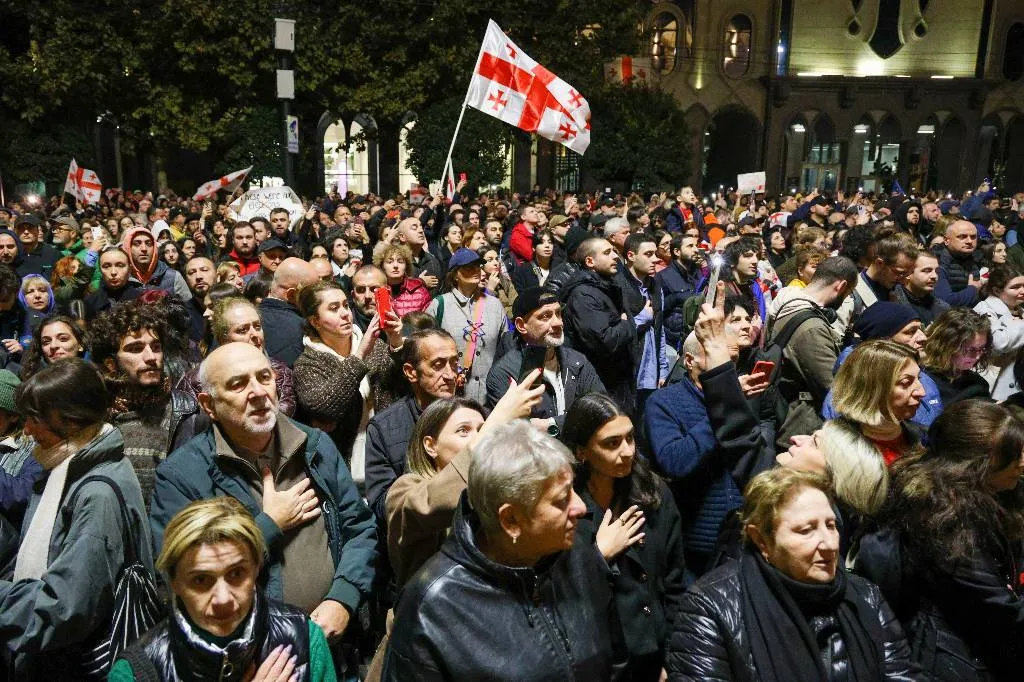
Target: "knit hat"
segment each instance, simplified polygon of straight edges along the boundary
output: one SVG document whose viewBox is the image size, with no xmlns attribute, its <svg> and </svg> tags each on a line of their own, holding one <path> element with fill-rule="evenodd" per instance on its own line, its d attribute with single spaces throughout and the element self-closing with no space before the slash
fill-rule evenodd
<svg viewBox="0 0 1024 682">
<path fill-rule="evenodd" d="M 20 379 L 11 371 L 5 369 L 0 371 L 0 410 L 12 413 L 18 413 L 15 402 L 15 392 L 17 388 L 21 383 Z"/>
<path fill-rule="evenodd" d="M 914 309 L 906 305 L 883 301 L 879 301 L 866 308 L 861 316 L 854 324 L 854 331 L 864 341 L 891 337 L 912 321 L 921 319 Z"/>
<path fill-rule="evenodd" d="M 512 307 L 513 318 L 526 318 L 534 311 L 546 305 L 559 302 L 557 295 L 550 291 L 541 287 L 530 287 L 519 293 Z"/>
<path fill-rule="evenodd" d="M 571 257 L 583 242 L 587 240 L 591 235 L 584 229 L 574 224 L 567 232 L 564 238 L 564 242 L 566 250 L 566 254 Z"/>
</svg>

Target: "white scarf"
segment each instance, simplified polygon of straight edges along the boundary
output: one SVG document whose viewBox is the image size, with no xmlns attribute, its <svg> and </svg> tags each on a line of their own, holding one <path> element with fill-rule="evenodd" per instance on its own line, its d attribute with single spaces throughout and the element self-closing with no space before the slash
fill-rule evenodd
<svg viewBox="0 0 1024 682">
<path fill-rule="evenodd" d="M 37 447 L 33 454 L 43 467 L 50 470 L 43 492 L 19 549 L 15 565 L 14 580 L 30 579 L 39 580 L 48 568 L 51 537 L 65 488 L 69 466 L 74 457 L 92 443 L 102 438 L 114 428 L 109 424 L 87 428 L 50 448 Z"/>
</svg>

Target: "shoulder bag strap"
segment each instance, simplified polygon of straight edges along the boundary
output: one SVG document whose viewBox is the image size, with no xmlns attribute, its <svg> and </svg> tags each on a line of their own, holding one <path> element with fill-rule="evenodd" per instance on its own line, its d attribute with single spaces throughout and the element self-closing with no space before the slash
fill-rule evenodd
<svg viewBox="0 0 1024 682">
<path fill-rule="evenodd" d="M 122 537 L 123 549 L 125 556 L 125 565 L 129 566 L 138 562 L 135 548 L 135 544 L 132 540 L 131 524 L 123 494 L 118 484 L 107 476 L 101 475 L 91 475 L 82 479 L 67 503 L 68 508 L 73 509 L 79 495 L 85 484 L 94 481 L 106 483 L 114 492 L 118 502 L 123 528 Z"/>
<path fill-rule="evenodd" d="M 479 336 L 482 332 L 481 327 L 485 296 L 481 293 L 474 304 L 472 316 L 473 320 L 465 354 L 463 358 L 463 368 L 467 370 L 471 369 L 475 356 Z"/>
</svg>

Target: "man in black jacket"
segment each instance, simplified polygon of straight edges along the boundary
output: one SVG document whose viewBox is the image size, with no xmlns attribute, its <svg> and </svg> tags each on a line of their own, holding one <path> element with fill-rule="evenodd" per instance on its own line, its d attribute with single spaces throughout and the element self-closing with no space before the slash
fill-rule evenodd
<svg viewBox="0 0 1024 682">
<path fill-rule="evenodd" d="M 671 239 L 670 248 L 673 258 L 669 266 L 657 274 L 655 278 L 664 296 L 664 325 L 666 341 L 670 346 L 678 349 L 689 330 L 685 323 L 684 305 L 687 299 L 695 295 L 702 276 L 698 247 L 698 237 L 678 234 Z"/>
<path fill-rule="evenodd" d="M 542 381 L 546 384 L 541 403 L 532 410 L 531 421 L 554 435 L 562 428 L 566 412 L 576 398 L 590 392 L 605 392 L 605 388 L 592 364 L 580 353 L 564 346 L 564 331 L 561 306 L 556 295 L 539 286 L 521 291 L 513 305 L 514 322 L 517 333 L 517 343 L 493 364 L 487 376 L 487 406 L 492 409 L 509 389 L 511 381 L 519 382 L 527 371 L 535 369 L 537 365 L 524 365 L 524 348 L 544 348 Z"/>
<path fill-rule="evenodd" d="M 295 257 L 283 260 L 274 275 L 269 294 L 258 306 L 265 333 L 267 354 L 291 367 L 303 350 L 304 323 L 295 304 L 298 291 L 302 286 L 310 285 L 319 279 L 316 271 L 310 263 Z"/>
<path fill-rule="evenodd" d="M 625 308 L 622 292 L 614 280 L 619 264 L 613 246 L 606 239 L 590 238 L 579 247 L 582 269 L 576 273 L 563 290 L 561 298 L 565 303 L 566 333 L 571 346 L 585 355 L 597 369 L 600 378 L 610 394 L 620 402 L 623 408 L 631 412 L 634 408 L 636 396 L 637 340 L 636 324 Z"/>
<path fill-rule="evenodd" d="M 388 490 L 394 481 L 406 471 L 406 452 L 414 425 L 424 409 L 439 398 L 452 398 L 455 394 L 459 354 L 454 340 L 447 331 L 436 329 L 428 329 L 414 332 L 404 341 L 402 370 L 412 389 L 412 394 L 393 404 L 372 418 L 367 425 L 365 455 L 365 484 L 367 501 L 376 516 L 380 529 L 386 529 L 385 503 Z"/>
<path fill-rule="evenodd" d="M 14 230 L 21 244 L 21 261 L 16 268 L 20 277 L 30 274 L 39 274 L 48 279 L 56 263 L 61 257 L 60 252 L 42 241 L 42 222 L 34 214 L 24 214 L 15 219 Z"/>
</svg>

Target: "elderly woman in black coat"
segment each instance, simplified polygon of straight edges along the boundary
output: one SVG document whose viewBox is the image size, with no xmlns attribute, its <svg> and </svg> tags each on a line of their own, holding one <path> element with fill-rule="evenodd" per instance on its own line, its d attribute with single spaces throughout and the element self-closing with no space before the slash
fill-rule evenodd
<svg viewBox="0 0 1024 682">
<path fill-rule="evenodd" d="M 920 680 L 900 626 L 875 585 L 838 568 L 839 540 L 833 501 L 827 479 L 815 474 L 782 467 L 759 474 L 747 486 L 742 514 L 745 542 L 742 558 L 704 575 L 686 594 L 669 639 L 667 660 L 668 680 L 734 680 L 770 682 L 788 682 L 798 680 Z"/>
<path fill-rule="evenodd" d="M 624 674 L 625 652 L 606 565 L 590 542 L 576 532 L 586 508 L 573 489 L 572 457 L 567 448 L 521 419 L 488 433 L 473 448 L 468 475 L 468 488 L 455 515 L 452 531 L 439 553 L 429 560 L 403 589 L 398 602 L 383 673 L 386 682 L 439 680 L 493 682 L 513 679 L 519 682 L 556 682 L 628 679 Z"/>
</svg>

